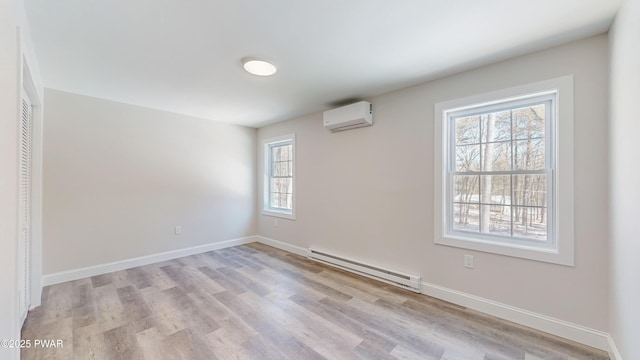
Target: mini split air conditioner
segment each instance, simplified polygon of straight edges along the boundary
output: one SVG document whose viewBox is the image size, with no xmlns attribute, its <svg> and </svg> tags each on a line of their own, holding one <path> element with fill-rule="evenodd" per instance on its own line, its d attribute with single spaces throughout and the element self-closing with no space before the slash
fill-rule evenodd
<svg viewBox="0 0 640 360">
<path fill-rule="evenodd" d="M 332 132 L 342 131 L 356 128 L 373 125 L 372 105 L 366 101 L 363 101 L 356 103 L 323 112 L 323 121 L 324 127 L 328 129 Z"/>
</svg>

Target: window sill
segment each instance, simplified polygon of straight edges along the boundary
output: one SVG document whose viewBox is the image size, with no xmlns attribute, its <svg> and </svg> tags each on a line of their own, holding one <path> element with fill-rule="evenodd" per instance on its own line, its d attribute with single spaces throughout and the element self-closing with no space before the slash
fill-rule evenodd
<svg viewBox="0 0 640 360">
<path fill-rule="evenodd" d="M 283 212 L 277 211 L 267 210 L 263 210 L 262 209 L 261 214 L 267 216 L 283 218 L 292 220 L 296 220 L 295 215 L 292 211 L 292 213 L 281 211 Z"/>
<path fill-rule="evenodd" d="M 529 246 L 525 244 L 521 245 L 517 244 L 498 241 L 469 239 L 468 238 L 449 235 L 434 239 L 436 244 L 472 250 L 495 254 L 508 256 L 561 265 L 568 266 L 574 266 L 574 262 L 572 254 L 564 254 L 553 248 Z"/>
</svg>

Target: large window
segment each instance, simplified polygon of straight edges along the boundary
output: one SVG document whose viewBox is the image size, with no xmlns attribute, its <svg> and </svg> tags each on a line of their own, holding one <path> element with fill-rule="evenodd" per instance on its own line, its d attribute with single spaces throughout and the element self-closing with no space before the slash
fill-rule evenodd
<svg viewBox="0 0 640 360">
<path fill-rule="evenodd" d="M 520 100 L 506 101 L 487 106 L 474 107 L 454 112 L 447 112 L 447 120 L 452 135 L 448 165 L 449 206 L 448 210 L 451 230 L 476 235 L 488 234 L 497 239 L 516 239 L 534 244 L 544 244 L 552 241 L 552 234 L 549 230 L 553 224 L 553 206 L 548 206 L 547 198 L 553 196 L 553 187 L 549 184 L 553 169 L 551 144 L 550 133 L 546 127 L 552 125 L 556 94 L 550 93 Z"/>
<path fill-rule="evenodd" d="M 565 228 L 572 225 L 572 195 L 560 192 L 572 193 L 572 186 L 566 186 L 571 179 L 572 135 L 566 132 L 572 129 L 571 78 L 569 77 L 440 104 L 436 106 L 437 137 L 442 133 L 442 141 L 436 141 L 440 158 L 436 166 L 438 200 L 436 204 L 436 243 L 571 265 L 573 261 L 573 231 Z M 560 162 L 568 167 L 558 172 Z M 559 214 L 560 209 L 571 212 Z"/>
<path fill-rule="evenodd" d="M 264 141 L 264 161 L 265 165 L 264 172 L 264 202 L 263 213 L 269 215 L 291 218 L 295 218 L 294 205 L 294 181 L 295 135 L 287 135 L 281 137 L 270 139 Z"/>
</svg>

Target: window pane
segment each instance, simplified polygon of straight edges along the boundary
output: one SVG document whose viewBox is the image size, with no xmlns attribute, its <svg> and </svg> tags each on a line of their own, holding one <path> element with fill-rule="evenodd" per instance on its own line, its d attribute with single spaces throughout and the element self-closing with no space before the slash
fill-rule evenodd
<svg viewBox="0 0 640 360">
<path fill-rule="evenodd" d="M 281 187 L 280 178 L 272 178 L 271 181 L 271 192 L 276 193 L 280 193 L 281 191 Z"/>
<path fill-rule="evenodd" d="M 281 156 L 280 160 L 283 161 L 288 161 L 292 159 L 291 155 L 292 145 L 282 145 L 284 146 L 280 146 Z"/>
<path fill-rule="evenodd" d="M 481 176 L 480 180 L 481 202 L 485 204 L 492 204 L 509 205 L 511 202 L 511 175 L 494 175 L 492 176 Z"/>
<path fill-rule="evenodd" d="M 277 193 L 292 194 L 293 190 L 292 185 L 292 179 L 290 178 L 272 178 L 271 181 L 271 192 L 273 193 Z"/>
<path fill-rule="evenodd" d="M 293 204 L 292 201 L 293 195 L 291 194 L 287 194 L 286 197 L 286 209 L 292 209 Z"/>
<path fill-rule="evenodd" d="M 280 198 L 280 208 L 288 208 L 287 205 L 287 194 L 285 193 L 281 193 L 279 194 Z"/>
<path fill-rule="evenodd" d="M 293 195 L 290 193 L 286 193 L 272 192 L 271 195 L 270 204 L 271 208 L 278 209 L 285 209 L 292 210 L 292 201 Z"/>
<path fill-rule="evenodd" d="M 292 163 L 289 161 L 283 161 L 279 162 L 276 162 L 272 164 L 272 176 L 291 176 L 292 168 Z"/>
<path fill-rule="evenodd" d="M 508 140 L 511 140 L 511 113 L 509 110 L 503 111 L 485 114 L 481 115 L 482 129 L 482 142 L 484 143 Z"/>
<path fill-rule="evenodd" d="M 272 162 L 287 161 L 292 159 L 292 146 L 293 145 L 290 144 L 286 145 L 276 145 L 271 147 L 272 158 L 271 156 L 271 158 Z"/>
<path fill-rule="evenodd" d="M 281 146 L 281 161 L 288 161 L 290 157 L 289 147 L 288 145 L 286 146 Z"/>
<path fill-rule="evenodd" d="M 274 146 L 272 147 L 271 148 L 272 155 L 271 160 L 272 162 L 281 161 L 281 155 L 280 157 L 281 151 L 281 147 L 279 146 Z"/>
<path fill-rule="evenodd" d="M 513 235 L 517 237 L 546 241 L 547 237 L 547 216 L 545 208 L 514 207 L 514 214 Z"/>
<path fill-rule="evenodd" d="M 462 146 L 456 146 L 456 172 L 479 171 L 480 169 L 480 145 L 466 145 Z"/>
<path fill-rule="evenodd" d="M 473 176 L 454 176 L 454 202 L 469 203 L 479 203 L 479 176 Z"/>
<path fill-rule="evenodd" d="M 293 165 L 291 160 L 290 160 L 285 163 L 284 164 L 284 170 L 283 170 L 286 174 L 286 176 L 291 176 L 293 175 L 292 171 L 293 167 Z"/>
<path fill-rule="evenodd" d="M 482 146 L 482 171 L 511 171 L 511 142 L 500 142 L 498 143 L 490 143 Z"/>
<path fill-rule="evenodd" d="M 273 208 L 280 208 L 279 193 L 272 193 L 274 192 L 270 193 L 270 207 Z"/>
<path fill-rule="evenodd" d="M 514 204 L 526 206 L 538 206 L 547 207 L 547 175 L 543 174 L 539 175 L 513 175 Z"/>
<path fill-rule="evenodd" d="M 545 168 L 545 144 L 544 139 L 528 139 L 530 140 L 518 141 L 514 141 L 513 146 L 514 146 L 515 164 L 517 170 L 539 170 Z"/>
<path fill-rule="evenodd" d="M 473 116 L 469 117 L 458 118 L 454 119 L 455 124 L 456 136 L 456 144 L 460 145 L 465 144 L 475 144 L 479 143 L 480 137 L 480 116 Z"/>
<path fill-rule="evenodd" d="M 513 111 L 514 131 L 514 139 L 518 139 L 537 138 L 545 136 L 545 104 L 540 104 L 532 106 L 515 109 Z"/>
<path fill-rule="evenodd" d="M 272 207 L 282 209 L 288 209 L 288 210 L 292 209 L 292 201 L 293 195 L 289 193 L 290 194 L 284 193 L 274 193 L 273 196 L 275 200 L 275 205 Z"/>
<path fill-rule="evenodd" d="M 292 194 L 293 190 L 292 185 L 292 178 L 282 178 L 281 180 L 280 178 L 281 186 L 281 191 L 279 192 L 286 194 Z"/>
<path fill-rule="evenodd" d="M 510 206 L 492 205 L 481 205 L 481 212 L 482 217 L 481 222 L 481 232 L 503 236 L 511 236 L 511 221 Z"/>
<path fill-rule="evenodd" d="M 454 222 L 453 226 L 455 230 L 463 230 L 468 231 L 479 232 L 479 205 L 475 204 L 456 203 L 454 206 Z"/>
</svg>

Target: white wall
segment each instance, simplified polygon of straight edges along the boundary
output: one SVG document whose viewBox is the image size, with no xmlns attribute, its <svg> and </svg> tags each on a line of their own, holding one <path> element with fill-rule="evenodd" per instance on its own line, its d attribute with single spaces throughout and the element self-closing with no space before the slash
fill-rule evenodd
<svg viewBox="0 0 640 360">
<path fill-rule="evenodd" d="M 374 105 L 375 126 L 333 134 L 322 128 L 322 117 L 320 113 L 260 128 L 258 132 L 258 140 L 295 132 L 297 145 L 297 220 L 280 219 L 278 227 L 274 227 L 272 217 L 260 215 L 258 234 L 304 248 L 312 246 L 388 268 L 421 275 L 424 281 L 603 331 L 607 331 L 608 232 L 607 161 L 608 43 L 605 34 L 394 92 L 370 99 Z M 434 104 L 438 102 L 557 77 L 571 74 L 575 75 L 575 225 L 576 229 L 575 268 L 441 246 L 433 244 L 433 129 Z M 463 269 L 463 254 L 475 255 L 475 270 Z M 261 147 L 257 161 L 262 162 Z"/>
<path fill-rule="evenodd" d="M 2 248 L 0 256 L 0 339 L 15 339 L 19 332 L 17 317 L 18 312 L 17 301 L 16 261 L 17 253 L 17 168 L 17 141 L 18 85 L 17 60 L 18 56 L 17 31 L 17 26 L 14 7 L 16 2 L 3 2 L 0 8 L 0 64 L 0 216 L 0 244 Z M 0 358 L 7 359 L 17 358 L 17 352 L 5 349 L 0 349 Z"/>
<path fill-rule="evenodd" d="M 45 89 L 44 198 L 44 273 L 49 274 L 248 236 L 256 234 L 255 196 L 256 130 L 84 96 Z M 182 225 L 183 235 L 174 235 L 175 225 Z"/>
<path fill-rule="evenodd" d="M 640 213 L 640 190 L 639 186 L 640 172 L 638 165 L 640 126 L 640 0 L 627 0 L 618 14 L 610 35 L 611 43 L 611 122 L 610 145 L 611 178 L 610 182 L 611 194 L 611 291 L 611 333 L 623 359 L 640 359 L 640 263 L 638 259 L 640 252 L 640 228 L 638 220 Z"/>
</svg>

